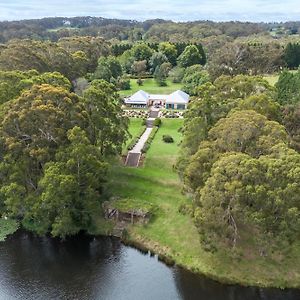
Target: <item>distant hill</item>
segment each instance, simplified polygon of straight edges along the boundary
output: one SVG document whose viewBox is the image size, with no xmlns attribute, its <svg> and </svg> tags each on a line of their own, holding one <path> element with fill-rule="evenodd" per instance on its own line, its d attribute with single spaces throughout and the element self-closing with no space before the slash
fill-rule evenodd
<svg viewBox="0 0 300 300">
<path fill-rule="evenodd" d="M 56 41 L 62 37 L 77 36 L 101 36 L 107 39 L 115 39 L 121 41 L 135 42 L 141 39 L 156 42 L 168 40 L 173 41 L 197 41 L 212 36 L 226 35 L 233 38 L 249 36 L 249 35 L 269 33 L 274 37 L 277 35 L 288 35 L 299 34 L 300 30 L 300 22 L 274 23 L 229 22 L 196 21 L 192 22 L 176 22 L 159 19 L 148 20 L 141 22 L 133 20 L 110 19 L 86 16 L 87 17 L 76 17 L 70 18 L 58 17 L 16 21 L 6 21 L 0 22 L 0 42 L 4 43 L 12 39 L 19 38 L 23 39 L 28 38 L 40 40 L 49 40 Z"/>
</svg>

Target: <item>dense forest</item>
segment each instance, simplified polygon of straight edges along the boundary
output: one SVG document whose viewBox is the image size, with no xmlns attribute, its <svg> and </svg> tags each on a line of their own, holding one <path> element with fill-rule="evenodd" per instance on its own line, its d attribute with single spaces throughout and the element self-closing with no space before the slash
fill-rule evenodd
<svg viewBox="0 0 300 300">
<path fill-rule="evenodd" d="M 128 41 L 135 42 L 144 39 L 151 42 L 169 41 L 172 42 L 197 40 L 214 36 L 227 36 L 233 38 L 244 37 L 256 34 L 264 34 L 270 31 L 278 36 L 289 34 L 294 35 L 299 33 L 300 29 L 300 22 L 272 23 L 231 22 L 193 21 L 195 22 L 175 22 L 158 19 L 148 20 L 141 22 L 130 20 L 108 19 L 97 17 L 82 17 L 66 18 L 61 17 L 57 18 L 47 18 L 31 20 L 0 22 L 0 42 L 5 42 L 15 38 L 26 38 L 56 41 L 62 37 L 79 36 L 101 36 L 107 39 L 115 39 L 121 41 Z"/>
<path fill-rule="evenodd" d="M 72 18 L 53 18 L 0 23 L 0 170 L 0 215 L 19 220 L 25 228 L 42 235 L 49 232 L 54 236 L 63 237 L 77 233 L 82 230 L 91 231 L 97 214 L 101 214 L 102 195 L 112 158 L 119 155 L 128 136 L 128 120 L 122 113 L 122 101 L 117 91 L 130 89 L 130 78 L 142 85 L 144 78 L 153 77 L 160 86 L 165 86 L 167 79 L 174 83 L 183 83 L 183 89 L 193 97 L 184 118 L 182 131 L 181 153 L 176 165 L 186 193 L 192 195 L 193 201 L 182 210 L 191 215 L 199 231 L 203 244 L 208 251 L 215 251 L 220 246 L 230 250 L 252 243 L 262 256 L 283 246 L 287 249 L 299 239 L 300 227 L 300 71 L 296 71 L 300 64 L 300 22 L 274 24 L 233 22 L 219 23 L 205 21 L 182 23 L 160 20 L 140 22 L 86 17 Z M 261 75 L 279 73 L 279 81 L 272 87 Z"/>
<path fill-rule="evenodd" d="M 203 238 L 203 243 L 211 250 L 221 245 L 231 248 L 248 245 L 250 235 L 253 243 L 262 255 L 268 255 L 267 251 L 285 249 L 299 238 L 300 227 L 299 218 L 299 168 L 300 164 L 299 145 L 299 99 L 294 93 L 299 90 L 299 82 L 295 85 L 300 75 L 299 70 L 295 75 L 285 72 L 281 74 L 275 89 L 260 77 L 240 75 L 234 77 L 222 76 L 213 82 L 202 85 L 185 116 L 184 135 L 182 146 L 182 154 L 177 166 L 184 181 L 186 189 L 195 194 L 193 215 Z"/>
</svg>

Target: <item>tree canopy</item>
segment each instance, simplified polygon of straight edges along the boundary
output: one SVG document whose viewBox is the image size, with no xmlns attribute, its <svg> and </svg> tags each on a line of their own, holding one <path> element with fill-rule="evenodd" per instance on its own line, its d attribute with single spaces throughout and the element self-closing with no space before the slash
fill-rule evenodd
<svg viewBox="0 0 300 300">
<path fill-rule="evenodd" d="M 82 99 L 68 90 L 69 82 L 58 73 L 37 75 L 34 71 L 33 76 L 25 81 L 31 80 L 35 83 L 23 91 L 20 96 L 6 102 L 1 108 L 1 117 L 0 128 L 1 136 L 0 145 L 1 149 L 0 168 L 0 213 L 20 220 L 25 228 L 42 235 L 49 232 L 54 236 L 63 237 L 75 234 L 82 230 L 89 230 L 94 227 L 94 214 L 101 214 L 101 205 L 103 201 L 102 192 L 109 164 L 107 161 L 110 156 L 120 152 L 124 141 L 128 122 L 122 115 L 118 96 L 113 86 L 105 81 L 93 81 Z M 45 81 L 52 84 L 44 84 Z"/>
<path fill-rule="evenodd" d="M 281 106 L 277 99 L 275 90 L 259 77 L 240 76 L 232 77 L 222 76 L 213 83 L 208 82 L 200 86 L 185 115 L 181 155 L 176 166 L 187 190 L 194 195 L 193 214 L 202 242 L 209 251 L 220 247 L 226 251 L 236 248 L 242 251 L 248 246 L 259 255 L 266 255 L 283 247 L 289 248 L 297 240 L 300 230 L 299 218 L 300 214 L 299 180 L 300 154 L 291 148 L 298 149 L 299 135 L 296 118 L 298 118 L 298 104 Z"/>
</svg>

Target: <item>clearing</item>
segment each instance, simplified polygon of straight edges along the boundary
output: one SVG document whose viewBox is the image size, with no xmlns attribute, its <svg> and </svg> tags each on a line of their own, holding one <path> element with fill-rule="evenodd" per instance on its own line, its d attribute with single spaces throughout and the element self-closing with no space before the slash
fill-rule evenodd
<svg viewBox="0 0 300 300">
<path fill-rule="evenodd" d="M 177 175 L 173 170 L 173 166 L 178 156 L 181 137 L 179 130 L 183 123 L 183 119 L 162 119 L 162 126 L 158 131 L 147 154 L 143 168 L 129 168 L 117 163 L 112 169 L 110 174 L 108 190 L 113 192 L 109 196 L 115 196 L 125 199 L 134 199 L 135 203 L 140 200 L 142 206 L 146 201 L 158 208 L 156 213 L 148 225 L 136 225 L 128 227 L 129 240 L 161 255 L 172 259 L 178 264 L 196 272 L 204 274 L 219 281 L 239 283 L 246 285 L 251 285 L 285 287 L 299 287 L 300 279 L 299 265 L 300 261 L 300 243 L 298 243 L 285 259 L 275 261 L 270 257 L 261 257 L 257 255 L 248 258 L 240 254 L 230 256 L 220 250 L 214 253 L 205 251 L 200 242 L 200 236 L 190 216 L 181 214 L 179 210 L 180 205 L 192 201 L 181 193 L 182 185 Z M 171 135 L 175 142 L 168 145 L 162 141 L 162 135 Z M 131 121 L 134 128 L 137 124 L 135 121 Z"/>
<path fill-rule="evenodd" d="M 167 86 L 159 86 L 156 81 L 152 78 L 148 78 L 150 79 L 143 79 L 143 85 L 141 86 L 140 87 L 137 83 L 137 79 L 131 79 L 130 81 L 131 89 L 129 90 L 123 90 L 119 91 L 119 94 L 124 97 L 129 96 L 140 90 L 143 90 L 151 94 L 169 94 L 177 90 L 182 89 L 183 85 L 180 83 L 174 83 L 170 80 L 167 80 Z"/>
</svg>

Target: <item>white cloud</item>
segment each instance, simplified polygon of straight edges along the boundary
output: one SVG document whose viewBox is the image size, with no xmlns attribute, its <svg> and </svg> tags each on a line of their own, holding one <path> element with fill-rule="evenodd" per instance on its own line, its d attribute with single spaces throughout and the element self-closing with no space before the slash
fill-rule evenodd
<svg viewBox="0 0 300 300">
<path fill-rule="evenodd" d="M 7 20 L 37 18 L 51 16 L 101 16 L 109 18 L 135 19 L 140 20 L 159 18 L 170 19 L 178 21 L 199 20 L 207 19 L 220 21 L 225 20 L 272 21 L 300 20 L 300 5 L 298 5 L 299 0 L 287 0 L 283 2 L 279 0 L 182 0 L 172 0 L 167 1 L 161 0 L 113 0 L 109 1 L 105 0 L 67 0 L 63 1 L 59 0 L 45 0 L 41 2 L 40 0 L 9 0 L 0 0 L 0 20 Z"/>
</svg>

